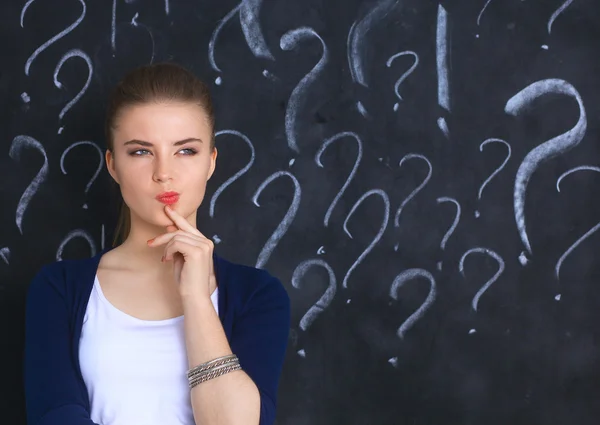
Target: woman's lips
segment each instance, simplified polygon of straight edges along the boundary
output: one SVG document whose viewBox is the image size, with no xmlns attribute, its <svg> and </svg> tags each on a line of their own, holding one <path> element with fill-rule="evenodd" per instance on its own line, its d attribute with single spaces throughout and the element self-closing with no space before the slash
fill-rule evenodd
<svg viewBox="0 0 600 425">
<path fill-rule="evenodd" d="M 155 198 L 160 202 L 170 205 L 175 203 L 177 202 L 179 198 L 179 194 L 176 192 L 167 192 L 160 194 Z"/>
</svg>

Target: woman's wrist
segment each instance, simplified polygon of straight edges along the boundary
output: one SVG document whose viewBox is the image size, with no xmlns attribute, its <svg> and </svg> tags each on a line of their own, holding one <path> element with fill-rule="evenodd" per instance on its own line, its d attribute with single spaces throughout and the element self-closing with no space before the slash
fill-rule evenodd
<svg viewBox="0 0 600 425">
<path fill-rule="evenodd" d="M 196 299 L 197 297 L 210 299 L 211 295 L 217 287 L 216 282 L 216 278 L 213 276 L 209 278 L 208 283 L 201 282 L 197 282 L 192 284 L 180 284 L 179 291 L 181 296 L 184 301 L 187 299 Z"/>
<path fill-rule="evenodd" d="M 180 295 L 185 309 L 187 307 L 192 307 L 196 305 L 212 304 L 210 293 L 204 288 L 200 285 L 196 285 L 192 288 L 180 288 Z"/>
</svg>

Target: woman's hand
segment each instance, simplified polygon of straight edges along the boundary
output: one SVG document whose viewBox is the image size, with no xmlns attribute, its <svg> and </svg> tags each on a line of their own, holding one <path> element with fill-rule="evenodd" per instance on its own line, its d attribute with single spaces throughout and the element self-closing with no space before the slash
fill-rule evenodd
<svg viewBox="0 0 600 425">
<path fill-rule="evenodd" d="M 173 230 L 148 241 L 149 246 L 154 247 L 166 244 L 162 261 L 173 261 L 174 280 L 177 282 L 181 296 L 209 296 L 216 286 L 213 263 L 213 255 L 214 243 L 193 226 L 183 217 L 167 205 L 164 210 L 174 223 L 176 227 L 170 226 L 166 230 Z"/>
</svg>

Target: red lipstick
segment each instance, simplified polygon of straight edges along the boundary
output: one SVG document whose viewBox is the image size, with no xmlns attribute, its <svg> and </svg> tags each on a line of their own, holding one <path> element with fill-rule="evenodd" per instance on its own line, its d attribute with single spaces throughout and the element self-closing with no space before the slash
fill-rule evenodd
<svg viewBox="0 0 600 425">
<path fill-rule="evenodd" d="M 168 191 L 170 192 L 163 192 L 156 196 L 156 199 L 160 202 L 170 205 L 175 203 L 178 201 L 179 197 L 179 193 L 172 191 Z"/>
</svg>

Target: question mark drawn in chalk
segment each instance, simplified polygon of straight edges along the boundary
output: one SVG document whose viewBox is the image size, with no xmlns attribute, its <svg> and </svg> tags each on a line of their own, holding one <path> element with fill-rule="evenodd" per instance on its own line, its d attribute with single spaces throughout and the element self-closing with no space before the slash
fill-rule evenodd
<svg viewBox="0 0 600 425">
<path fill-rule="evenodd" d="M 407 282 L 420 277 L 426 278 L 430 283 L 430 290 L 427 297 L 420 307 L 412 314 L 407 318 L 397 330 L 397 336 L 401 339 L 403 339 L 406 333 L 425 313 L 432 305 L 436 298 L 436 283 L 434 277 L 427 271 L 423 269 L 414 268 L 412 269 L 408 269 L 399 274 L 394 280 L 390 289 L 390 295 L 394 300 L 398 300 L 398 292 Z"/>
<path fill-rule="evenodd" d="M 385 191 L 378 189 L 372 189 L 363 194 L 359 200 L 354 204 L 351 210 L 348 214 L 343 224 L 343 228 L 347 235 L 352 239 L 353 237 L 346 225 L 358 207 L 369 197 L 375 195 L 379 196 L 382 200 L 384 204 L 384 213 L 381 225 L 379 231 L 371 242 L 360 255 L 358 258 L 349 269 L 346 274 L 343 281 L 343 287 L 347 289 L 347 285 L 350 275 L 354 270 L 365 258 L 379 241 L 384 233 L 389 221 L 390 209 L 390 203 L 389 198 Z"/>
<path fill-rule="evenodd" d="M 479 14 L 477 18 L 477 26 L 480 26 L 480 21 L 483 14 L 486 9 L 491 2 L 493 0 L 487 0 L 485 4 Z M 476 34 L 476 37 L 479 38 L 479 34 Z"/>
<path fill-rule="evenodd" d="M 10 253 L 10 248 L 6 247 L 4 247 L 0 249 L 0 259 L 1 259 L 6 263 L 4 264 L 10 265 L 10 257 L 11 251 Z M 0 290 L 4 288 L 0 286 Z"/>
<path fill-rule="evenodd" d="M 551 34 L 552 26 L 554 22 L 558 17 L 573 1 L 574 0 L 567 0 L 554 12 L 548 22 L 547 28 L 548 32 L 548 34 Z"/>
<path fill-rule="evenodd" d="M 547 26 L 548 34 L 551 34 L 552 28 L 552 26 L 554 22 L 558 17 L 573 1 L 574 0 L 568 0 L 560 6 L 552 15 L 549 20 Z M 547 44 L 543 44 L 541 48 L 548 51 L 549 47 Z"/>
<path fill-rule="evenodd" d="M 88 182 L 84 191 L 84 194 L 87 194 L 91 186 L 101 171 L 104 165 L 104 157 L 101 149 L 96 143 L 89 141 L 79 141 L 66 148 L 63 152 L 60 159 L 60 166 L 62 173 L 66 175 L 67 172 L 64 166 L 64 162 L 65 158 L 70 151 L 75 147 L 81 145 L 89 145 L 94 147 L 98 153 L 99 159 L 99 164 L 95 172 L 89 182 Z M 86 209 L 88 208 L 87 203 L 84 203 L 83 208 Z"/>
<path fill-rule="evenodd" d="M 240 137 L 250 148 L 251 153 L 249 162 L 240 170 L 235 174 L 224 182 L 215 192 L 211 198 L 209 212 L 210 217 L 213 218 L 214 216 L 215 205 L 218 198 L 227 187 L 228 187 L 248 171 L 252 166 L 255 160 L 255 150 L 253 145 L 249 138 L 245 135 L 238 131 L 234 130 L 222 130 L 215 133 L 215 138 L 220 135 L 225 134 L 234 135 Z"/>
<path fill-rule="evenodd" d="M 480 152 L 483 152 L 483 147 L 490 143 L 501 143 L 505 145 L 508 150 L 507 155 L 502 164 L 494 170 L 494 171 L 483 183 L 479 189 L 478 196 L 478 200 L 481 200 L 482 193 L 484 189 L 487 185 L 505 166 L 509 160 L 511 156 L 511 146 L 505 141 L 501 139 L 494 138 L 490 138 L 481 143 L 480 148 Z M 477 209 L 475 212 L 475 217 L 478 218 L 480 217 L 480 213 Z"/>
<path fill-rule="evenodd" d="M 72 49 L 63 55 L 56 67 L 54 71 L 54 85 L 60 89 L 64 86 L 58 79 L 58 75 L 64 63 L 71 58 L 76 57 L 82 58 L 86 63 L 88 67 L 88 75 L 87 80 L 84 86 L 74 98 L 66 105 L 63 108 L 59 114 L 59 119 L 62 120 L 67 111 L 69 111 L 79 100 L 84 94 L 88 88 L 92 77 L 93 70 L 91 60 L 87 54 L 78 49 Z"/>
<path fill-rule="evenodd" d="M 558 280 L 560 275 L 560 270 L 564 261 L 582 242 L 588 238 L 600 228 L 600 223 L 599 223 L 589 230 L 566 250 L 566 251 L 560 258 L 557 263 L 555 267 L 555 275 Z M 560 192 L 560 183 L 564 177 L 575 172 L 583 170 L 600 172 L 600 167 L 590 166 L 578 166 L 562 174 L 557 180 L 556 187 L 558 192 Z"/>
<path fill-rule="evenodd" d="M 208 47 L 208 51 L 209 61 L 211 66 L 216 72 L 220 73 L 222 72 L 216 63 L 214 56 L 216 42 L 219 35 L 221 31 L 224 26 L 231 18 L 237 14 L 242 6 L 243 0 L 223 18 L 219 23 L 213 32 Z M 219 86 L 222 82 L 222 78 L 220 76 L 216 78 L 215 83 Z"/>
<path fill-rule="evenodd" d="M 134 16 L 131 21 L 131 25 L 137 28 L 137 27 L 141 27 L 145 29 L 148 34 L 149 34 L 152 45 L 152 50 L 151 57 L 149 63 L 152 64 L 154 60 L 155 52 L 155 44 L 154 37 L 149 27 L 144 24 L 137 21 L 138 16 L 139 18 L 139 13 L 136 12 Z"/>
<path fill-rule="evenodd" d="M 264 189 L 273 181 L 279 178 L 286 176 L 292 180 L 295 189 L 293 200 L 287 212 L 271 236 L 263 247 L 258 257 L 255 267 L 258 268 L 263 268 L 281 239 L 287 231 L 295 217 L 300 204 L 301 194 L 301 188 L 299 183 L 294 175 L 286 171 L 278 171 L 269 176 L 258 188 L 252 198 L 253 203 L 260 208 L 258 198 Z"/>
<path fill-rule="evenodd" d="M 378 19 L 385 17 L 397 3 L 397 0 L 382 0 L 374 8 L 359 21 L 355 21 L 351 27 L 348 35 L 347 44 L 347 57 L 353 81 L 358 83 L 364 87 L 368 87 L 364 55 L 365 45 L 365 40 L 368 33 L 372 28 Z"/>
<path fill-rule="evenodd" d="M 328 60 L 329 56 L 327 46 L 321 37 L 311 27 L 300 27 L 285 33 L 280 40 L 280 49 L 288 51 L 294 49 L 301 40 L 311 37 L 315 37 L 321 42 L 323 50 L 321 58 L 311 71 L 308 72 L 297 85 L 292 92 L 287 105 L 285 119 L 285 126 L 288 145 L 294 152 L 299 153 L 299 148 L 296 140 L 295 129 L 295 124 L 299 110 L 302 109 L 306 101 L 306 96 L 303 96 L 303 92 L 317 79 L 318 74 L 322 71 Z"/>
<path fill-rule="evenodd" d="M 259 15 L 263 0 L 243 0 L 239 12 L 241 26 L 247 43 L 254 56 L 258 58 L 262 58 L 271 60 L 275 60 L 266 43 L 260 25 Z"/>
<path fill-rule="evenodd" d="M 336 293 L 337 287 L 335 274 L 332 268 L 326 261 L 319 259 L 310 259 L 304 261 L 297 266 L 293 273 L 292 280 L 293 287 L 300 289 L 301 287 L 302 279 L 306 273 L 311 267 L 318 266 L 325 268 L 328 272 L 329 280 L 328 287 L 320 298 L 303 316 L 300 321 L 299 325 L 302 330 L 306 331 L 321 313 L 331 304 Z"/>
<path fill-rule="evenodd" d="M 235 15 L 239 13 L 240 24 L 248 46 L 256 58 L 275 60 L 266 43 L 260 25 L 259 18 L 259 14 L 262 3 L 262 0 L 243 0 L 221 20 L 213 32 L 208 47 L 208 53 L 210 65 L 214 71 L 221 73 L 222 71 L 216 63 L 215 58 L 215 49 L 217 40 L 225 24 L 232 19 Z M 222 85 L 222 79 L 220 75 L 214 81 L 218 85 Z M 267 70 L 263 70 L 263 75 L 268 78 L 271 74 Z"/>
<path fill-rule="evenodd" d="M 325 215 L 324 222 L 324 226 L 328 228 L 329 221 L 333 210 L 351 182 L 356 173 L 362 158 L 363 151 L 361 138 L 356 133 L 352 132 L 341 132 L 324 141 L 321 147 L 315 156 L 315 162 L 319 167 L 323 168 L 323 165 L 321 161 L 321 157 L 325 150 L 335 141 L 343 137 L 353 137 L 356 141 L 358 145 L 357 156 L 353 168 L 344 184 L 330 205 Z"/>
<path fill-rule="evenodd" d="M 395 93 L 398 99 L 398 100 L 402 101 L 403 99 L 399 92 L 399 87 L 402 83 L 415 69 L 419 63 L 419 57 L 415 52 L 411 51 L 404 51 L 391 56 L 386 63 L 387 67 L 391 67 L 392 62 L 398 57 L 408 55 L 412 55 L 414 58 L 414 62 L 412 66 L 397 80 L 394 86 Z M 393 108 L 394 111 L 397 111 L 400 103 L 396 102 Z"/>
<path fill-rule="evenodd" d="M 88 243 L 90 247 L 91 251 L 91 256 L 95 256 L 97 249 L 92 237 L 88 232 L 82 229 L 75 229 L 67 234 L 60 244 L 56 254 L 56 261 L 60 261 L 63 260 L 62 256 L 65 248 L 68 243 L 72 240 L 76 238 L 81 238 L 85 239 Z"/>
<path fill-rule="evenodd" d="M 424 180 L 405 198 L 396 212 L 394 220 L 394 224 L 397 229 L 400 225 L 399 222 L 400 214 L 407 203 L 411 200 L 426 186 L 430 179 L 432 175 L 432 167 L 431 163 L 424 155 L 413 153 L 409 153 L 402 158 L 399 164 L 399 168 L 407 161 L 411 159 L 420 159 L 426 162 L 428 166 L 428 173 Z"/>
<path fill-rule="evenodd" d="M 152 64 L 154 60 L 155 52 L 155 42 L 154 37 L 149 27 L 142 23 L 138 22 L 139 13 L 137 11 L 129 24 L 137 28 L 140 27 L 146 30 L 150 38 L 152 46 L 152 50 L 151 57 L 149 63 Z M 111 46 L 113 53 L 114 58 L 116 51 L 116 32 L 117 28 L 116 21 L 116 0 L 113 0 L 112 9 L 111 39 Z M 166 10 L 166 14 L 169 15 L 169 6 L 168 1 L 165 4 Z"/>
<path fill-rule="evenodd" d="M 22 236 L 23 233 L 22 224 L 23 216 L 32 198 L 38 190 L 40 186 L 47 178 L 49 168 L 47 155 L 43 146 L 38 140 L 26 135 L 17 135 L 12 141 L 9 152 L 9 156 L 15 161 L 20 162 L 22 150 L 23 151 L 28 148 L 34 149 L 40 152 L 44 158 L 44 162 L 37 174 L 25 190 L 18 203 L 16 213 L 16 224 Z"/>
<path fill-rule="evenodd" d="M 27 60 L 25 66 L 25 73 L 28 77 L 30 68 L 32 63 L 37 57 L 40 54 L 51 45 L 75 29 L 83 20 L 85 16 L 86 12 L 86 5 L 83 0 L 79 0 L 83 8 L 81 16 L 72 24 L 68 27 L 51 38 L 44 43 L 33 52 Z M 29 0 L 24 6 L 21 12 L 20 21 L 21 27 L 24 28 L 24 18 L 25 14 L 29 7 L 35 0 Z"/>
<path fill-rule="evenodd" d="M 464 253 L 460 260 L 459 266 L 459 270 L 461 274 L 465 277 L 464 264 L 466 257 L 473 253 L 478 253 L 487 255 L 491 257 L 498 262 L 498 269 L 495 275 L 490 279 L 481 287 L 472 300 L 472 306 L 473 310 L 477 312 L 479 300 L 483 294 L 496 281 L 503 272 L 505 268 L 505 264 L 504 261 L 498 254 L 491 250 L 486 248 L 477 247 L 469 250 Z"/>
<path fill-rule="evenodd" d="M 514 189 L 514 207 L 516 223 L 522 241 L 531 256 L 532 251 L 527 234 L 524 209 L 526 192 L 529 181 L 534 172 L 545 162 L 572 149 L 580 143 L 585 135 L 587 127 L 587 120 L 586 113 L 582 98 L 576 89 L 568 82 L 558 79 L 547 79 L 534 82 L 512 97 L 505 106 L 505 112 L 514 116 L 518 115 L 528 106 L 537 99 L 547 94 L 561 94 L 576 99 L 580 112 L 578 121 L 572 129 L 543 143 L 530 151 L 523 160 L 517 172 Z M 522 265 L 526 265 L 528 261 L 526 253 L 522 252 L 519 258 Z"/>
<path fill-rule="evenodd" d="M 460 205 L 456 199 L 448 197 L 440 197 L 436 199 L 438 204 L 445 202 L 453 203 L 456 207 L 455 217 L 452 224 L 445 234 L 441 242 L 440 247 L 444 251 L 447 242 L 455 230 L 460 220 L 461 214 L 461 209 Z M 442 260 L 437 263 L 438 270 L 442 270 Z"/>
</svg>

